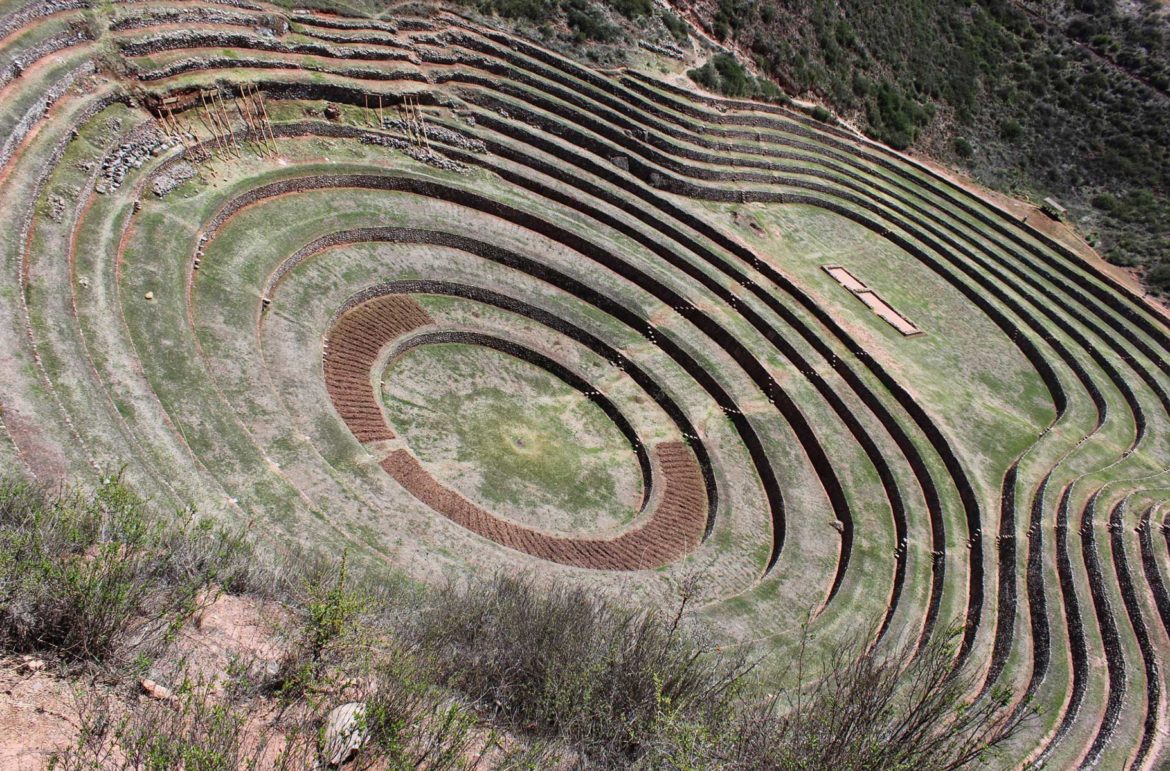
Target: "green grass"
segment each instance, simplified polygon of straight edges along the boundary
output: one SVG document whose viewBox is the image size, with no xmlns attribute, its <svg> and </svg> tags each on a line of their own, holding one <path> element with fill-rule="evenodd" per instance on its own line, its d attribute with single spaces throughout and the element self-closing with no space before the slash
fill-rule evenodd
<svg viewBox="0 0 1170 771">
<path fill-rule="evenodd" d="M 484 502 L 522 510 L 547 507 L 565 513 L 574 528 L 588 528 L 600 515 L 623 523 L 631 519 L 636 510 L 618 498 L 614 475 L 623 469 L 630 478 L 637 465 L 625 439 L 599 407 L 550 373 L 498 351 L 464 344 L 443 344 L 417 347 L 390 364 L 385 374 L 386 402 L 392 424 L 425 463 L 458 462 L 475 478 L 474 497 Z"/>
</svg>

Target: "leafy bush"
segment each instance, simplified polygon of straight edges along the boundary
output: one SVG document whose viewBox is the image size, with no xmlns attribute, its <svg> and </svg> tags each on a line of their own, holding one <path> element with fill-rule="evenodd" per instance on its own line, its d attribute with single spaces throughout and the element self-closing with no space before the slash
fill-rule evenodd
<svg viewBox="0 0 1170 771">
<path fill-rule="evenodd" d="M 476 6 L 480 12 L 490 15 L 494 14 L 505 18 L 526 20 L 535 23 L 545 22 L 551 18 L 556 8 L 552 0 L 478 0 Z"/>
<path fill-rule="evenodd" d="M 689 38 L 689 28 L 685 20 L 668 10 L 662 11 L 662 20 L 667 29 L 676 40 L 681 43 L 685 43 Z"/>
<path fill-rule="evenodd" d="M 567 14 L 568 25 L 575 31 L 575 37 L 578 42 L 590 41 L 605 42 L 611 42 L 619 38 L 621 34 L 621 30 L 608 22 L 597 8 L 589 4 L 588 0 L 569 0 Z"/>
<path fill-rule="evenodd" d="M 530 580 L 499 575 L 489 582 L 443 591 L 420 618 L 416 635 L 442 665 L 442 679 L 488 709 L 499 710 L 499 720 L 516 729 L 566 739 L 603 764 L 624 764 L 646 753 L 663 703 L 696 725 L 715 726 L 729 718 L 742 678 L 752 667 L 742 658 L 724 658 L 656 615 L 619 609 L 600 601 L 586 591 L 561 585 L 539 590 Z"/>
<path fill-rule="evenodd" d="M 653 5 L 652 0 L 606 0 L 607 4 L 612 7 L 624 16 L 631 19 L 638 18 L 650 14 L 653 9 Z"/>
<path fill-rule="evenodd" d="M 295 601 L 296 621 L 284 645 L 284 653 L 273 679 L 265 685 L 286 700 L 298 698 L 308 690 L 329 684 L 322 682 L 331 659 L 345 656 L 366 647 L 366 641 L 362 640 L 359 618 L 370 606 L 370 596 L 350 584 L 347 553 L 336 567 L 319 565 L 307 572 L 300 597 Z"/>
<path fill-rule="evenodd" d="M 876 100 L 868 105 L 867 119 L 876 132 L 877 137 L 896 149 L 905 149 L 913 143 L 919 129 L 929 123 L 931 116 L 930 110 L 903 93 L 896 86 L 884 81 L 876 88 Z"/>
<path fill-rule="evenodd" d="M 756 78 L 730 54 L 721 51 L 700 67 L 688 71 L 688 76 L 695 82 L 707 89 L 726 96 L 736 98 L 766 98 L 779 101 L 783 99 L 783 94 L 775 84 L 763 79 Z"/>
<path fill-rule="evenodd" d="M 22 482 L 0 482 L 0 646 L 8 651 L 54 653 L 75 661 L 107 661 L 123 646 L 156 644 L 195 610 L 198 597 L 209 587 L 223 582 L 239 589 L 249 585 L 250 550 L 242 539 L 208 523 L 195 521 L 188 511 L 180 520 L 165 525 L 145 517 L 143 502 L 116 479 L 108 479 L 90 496 L 74 492 L 54 492 Z"/>
<path fill-rule="evenodd" d="M 1157 291 L 1164 293 L 1170 291 L 1170 262 L 1160 262 L 1153 267 L 1148 273 L 1147 280 L 1151 287 Z"/>
</svg>

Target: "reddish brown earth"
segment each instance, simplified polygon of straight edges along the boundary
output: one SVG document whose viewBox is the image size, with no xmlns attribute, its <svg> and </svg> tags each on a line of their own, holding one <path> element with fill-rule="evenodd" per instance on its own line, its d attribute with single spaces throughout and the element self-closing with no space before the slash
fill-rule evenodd
<svg viewBox="0 0 1170 771">
<path fill-rule="evenodd" d="M 100 704 L 116 713 L 131 709 L 135 702 L 156 699 L 176 684 L 164 674 L 152 673 L 147 682 L 152 687 L 126 692 L 111 688 L 106 678 L 59 671 L 51 662 L 29 656 L 14 656 L 0 661 L 0 769 L 7 771 L 29 771 L 47 768 L 52 756 L 76 744 L 81 726 L 80 712 Z M 281 653 L 276 634 L 282 615 L 279 606 L 253 598 L 222 595 L 210 602 L 179 633 L 172 649 L 159 662 L 181 662 L 187 677 L 202 678 L 219 689 L 232 660 L 277 661 Z M 259 732 L 270 715 L 257 715 L 257 724 L 249 728 Z M 109 714 L 112 720 L 120 719 L 120 714 Z"/>
<path fill-rule="evenodd" d="M 281 631 L 289 622 L 287 610 L 280 604 L 254 597 L 219 595 L 179 630 L 175 643 L 156 658 L 148 677 L 114 686 L 107 673 L 95 675 L 80 671 L 64 672 L 50 662 L 31 656 L 14 656 L 0 660 L 0 770 L 5 771 L 44 771 L 56 756 L 77 746 L 86 712 L 91 726 L 97 709 L 115 725 L 133 713 L 161 706 L 164 715 L 179 708 L 173 693 L 182 678 L 209 685 L 213 704 L 222 701 L 233 662 L 246 662 L 256 666 L 279 662 L 283 649 Z M 277 697 L 259 697 L 247 703 L 240 755 L 257 761 L 257 769 L 284 767 L 277 761 L 290 740 L 288 732 L 301 714 L 282 706 Z M 471 727 L 464 760 L 468 769 L 496 769 L 508 750 L 524 744 L 515 736 L 498 732 L 486 724 Z M 108 749 L 107 764 L 122 759 L 117 749 Z M 313 753 L 310 747 L 301 767 L 309 768 Z M 318 693 L 318 699 L 331 696 L 344 701 L 343 695 Z M 567 760 L 559 768 L 575 767 Z M 373 769 L 389 767 L 381 761 Z"/>
<path fill-rule="evenodd" d="M 679 558 L 699 545 L 706 524 L 707 498 L 699 466 L 689 448 L 683 442 L 664 442 L 653 449 L 662 476 L 663 496 L 646 523 L 610 539 L 566 538 L 554 536 L 500 519 L 435 480 L 407 450 L 396 450 L 382 462 L 382 467 L 416 498 L 463 527 L 502 545 L 554 562 L 593 569 L 634 570 L 656 567 Z"/>
<path fill-rule="evenodd" d="M 465 528 L 496 543 L 553 562 L 594 569 L 629 570 L 653 568 L 677 559 L 700 545 L 706 525 L 708 501 L 700 467 L 694 455 L 684 442 L 663 442 L 653 449 L 661 479 L 662 495 L 645 523 L 612 538 L 568 538 L 556 536 L 498 518 L 437 481 L 407 449 L 397 449 L 382 461 L 382 468 L 421 502 Z M 410 330 L 435 322 L 413 299 L 400 295 L 384 295 L 367 300 L 344 312 L 330 330 L 324 362 L 327 390 L 339 415 L 360 442 L 375 442 L 395 438 L 384 418 L 371 375 L 381 349 Z"/>
<path fill-rule="evenodd" d="M 394 435 L 386 424 L 371 382 L 371 370 L 380 351 L 388 342 L 418 327 L 433 323 L 428 314 L 411 298 L 398 295 L 387 295 L 372 299 L 344 313 L 331 330 L 324 360 L 325 380 L 328 393 L 339 414 L 358 440 L 368 442 L 393 439 Z"/>
</svg>

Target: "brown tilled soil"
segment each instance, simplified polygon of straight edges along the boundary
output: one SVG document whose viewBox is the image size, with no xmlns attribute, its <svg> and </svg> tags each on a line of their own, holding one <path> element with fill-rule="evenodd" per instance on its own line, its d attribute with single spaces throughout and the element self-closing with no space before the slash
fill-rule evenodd
<svg viewBox="0 0 1170 771">
<path fill-rule="evenodd" d="M 12 771 L 31 771 L 45 768 L 52 754 L 65 748 L 75 739 L 78 729 L 78 718 L 72 684 L 45 669 L 29 670 L 28 663 L 35 668 L 44 667 L 44 661 L 14 657 L 0 662 L 0 768 Z"/>
<path fill-rule="evenodd" d="M 689 448 L 683 442 L 665 442 L 654 447 L 654 456 L 661 473 L 663 495 L 646 523 L 611 539 L 565 538 L 554 536 L 499 519 L 441 484 L 423 468 L 417 459 L 406 450 L 393 451 L 382 463 L 383 468 L 415 497 L 458 524 L 501 545 L 558 563 L 595 569 L 634 570 L 656 567 L 679 558 L 699 546 L 706 523 L 707 497 L 699 466 Z"/>
<path fill-rule="evenodd" d="M 346 312 L 335 324 L 330 334 L 324 364 L 326 386 L 331 399 L 341 417 L 359 441 L 368 442 L 394 439 L 393 435 L 386 423 L 371 382 L 371 370 L 380 351 L 388 342 L 416 328 L 432 323 L 430 316 L 411 298 L 398 295 L 387 295 L 372 299 Z"/>
</svg>

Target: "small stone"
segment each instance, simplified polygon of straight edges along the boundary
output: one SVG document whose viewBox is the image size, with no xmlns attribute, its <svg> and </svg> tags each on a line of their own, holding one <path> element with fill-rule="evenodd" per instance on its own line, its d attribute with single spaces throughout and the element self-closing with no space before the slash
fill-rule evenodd
<svg viewBox="0 0 1170 771">
<path fill-rule="evenodd" d="M 167 688 L 149 679 L 143 679 L 140 683 L 143 690 L 149 697 L 160 700 L 168 701 L 174 698 L 172 692 Z"/>
<path fill-rule="evenodd" d="M 33 673 L 41 671 L 46 668 L 46 663 L 44 660 L 30 656 L 24 656 L 22 659 L 21 669 L 26 672 Z"/>
<path fill-rule="evenodd" d="M 153 301 L 154 297 L 154 295 L 152 291 L 148 291 L 144 294 L 144 298 L 148 301 Z"/>
</svg>

